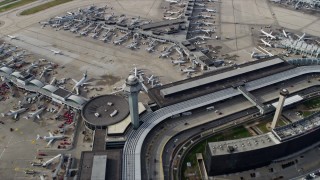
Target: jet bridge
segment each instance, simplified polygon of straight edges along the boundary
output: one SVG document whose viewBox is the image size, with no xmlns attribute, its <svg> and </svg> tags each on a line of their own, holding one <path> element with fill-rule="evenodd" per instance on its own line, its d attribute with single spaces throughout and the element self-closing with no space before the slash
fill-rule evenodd
<svg viewBox="0 0 320 180">
<path fill-rule="evenodd" d="M 264 105 L 263 104 L 259 99 L 254 96 L 242 86 L 238 86 L 237 88 L 241 93 L 246 98 L 259 109 L 260 113 L 260 114 L 264 114 L 268 111 L 268 107 L 267 107 Z"/>
</svg>

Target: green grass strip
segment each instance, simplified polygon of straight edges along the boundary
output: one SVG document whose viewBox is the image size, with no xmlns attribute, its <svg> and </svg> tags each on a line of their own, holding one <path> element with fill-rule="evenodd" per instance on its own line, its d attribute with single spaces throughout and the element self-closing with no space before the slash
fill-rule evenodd
<svg viewBox="0 0 320 180">
<path fill-rule="evenodd" d="M 36 13 L 42 11 L 51 7 L 59 5 L 65 3 L 72 1 L 73 0 L 54 0 L 40 5 L 38 6 L 33 7 L 29 9 L 25 10 L 20 13 L 20 15 L 28 15 Z"/>
<path fill-rule="evenodd" d="M 0 2 L 0 6 L 13 2 L 18 0 L 5 0 Z"/>
<path fill-rule="evenodd" d="M 19 0 L 21 1 L 17 1 L 13 3 L 3 6 L 0 8 L 0 13 L 16 8 L 21 6 L 37 1 L 35 0 Z"/>
</svg>

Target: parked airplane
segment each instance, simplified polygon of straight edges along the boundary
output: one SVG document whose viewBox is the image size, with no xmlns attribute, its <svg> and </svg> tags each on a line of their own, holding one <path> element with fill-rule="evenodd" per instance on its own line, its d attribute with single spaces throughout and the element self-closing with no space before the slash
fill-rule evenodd
<svg viewBox="0 0 320 180">
<path fill-rule="evenodd" d="M 62 54 L 61 50 L 49 50 L 51 51 L 55 54 L 53 55 L 59 54 L 57 55 L 62 55 Z"/>
<path fill-rule="evenodd" d="M 301 36 L 297 35 L 296 35 L 298 38 L 297 42 L 298 41 L 304 40 L 304 38 L 306 34 L 304 32 Z"/>
<path fill-rule="evenodd" d="M 151 81 L 154 81 L 154 75 L 149 76 L 151 77 L 147 77 L 147 81 L 148 85 Z"/>
<path fill-rule="evenodd" d="M 173 60 L 172 63 L 175 64 L 181 65 L 182 64 L 186 63 L 186 61 L 182 60 Z"/>
<path fill-rule="evenodd" d="M 29 112 L 27 116 L 23 117 L 25 118 L 28 119 L 30 118 L 35 119 L 36 118 L 40 119 L 40 114 L 47 108 L 43 107 L 39 109 L 34 112 Z"/>
<path fill-rule="evenodd" d="M 49 136 L 45 136 L 41 137 L 40 135 L 37 135 L 37 140 L 40 139 L 44 139 L 45 141 L 49 141 L 47 145 L 48 146 L 55 140 L 57 140 L 65 138 L 65 136 L 63 135 L 61 135 L 53 136 L 54 135 L 50 132 L 49 132 Z"/>
<path fill-rule="evenodd" d="M 26 72 L 30 73 L 31 70 L 35 68 L 37 68 L 39 63 L 37 62 L 33 62 L 29 65 L 31 66 L 28 66 Z"/>
<path fill-rule="evenodd" d="M 207 8 L 204 10 L 208 12 L 212 12 L 216 13 L 216 10 L 215 9 L 211 9 Z"/>
<path fill-rule="evenodd" d="M 206 5 L 207 4 L 201 3 L 195 3 L 196 6 L 205 7 Z"/>
<path fill-rule="evenodd" d="M 260 39 L 265 46 L 273 47 L 272 46 L 270 43 L 271 42 L 266 42 L 264 39 Z"/>
<path fill-rule="evenodd" d="M 58 154 L 58 155 L 52 158 L 47 161 L 46 161 L 43 163 L 42 164 L 43 167 L 45 167 L 52 163 L 55 159 L 59 158 L 63 155 L 62 154 Z"/>
<path fill-rule="evenodd" d="M 113 12 L 112 14 L 106 17 L 105 16 L 105 21 L 109 21 L 110 20 L 114 17 L 115 17 Z"/>
<path fill-rule="evenodd" d="M 75 85 L 72 89 L 72 90 L 76 90 L 76 92 L 79 96 L 79 87 L 85 85 L 90 84 L 85 82 L 88 80 L 87 77 L 87 70 L 83 75 L 83 77 L 78 81 L 74 80 L 76 79 L 72 79 L 76 84 Z"/>
<path fill-rule="evenodd" d="M 216 31 L 213 29 L 201 29 L 200 31 L 205 33 L 209 35 L 210 33 L 214 33 Z"/>
<path fill-rule="evenodd" d="M 171 54 L 171 50 L 167 50 L 167 51 L 162 52 L 159 57 L 160 58 L 165 58 L 163 57 L 169 58 L 167 57 Z"/>
<path fill-rule="evenodd" d="M 134 69 L 130 71 L 130 72 L 134 74 L 135 77 L 138 77 L 139 74 L 143 74 L 142 70 L 140 70 L 136 67 L 134 67 Z"/>
<path fill-rule="evenodd" d="M 180 9 L 179 11 L 166 11 L 165 14 L 171 14 L 169 15 L 177 14 L 181 13 Z"/>
<path fill-rule="evenodd" d="M 52 71 L 53 70 L 51 65 L 45 67 L 44 68 L 39 77 L 41 79 L 48 71 Z"/>
<path fill-rule="evenodd" d="M 15 119 L 17 119 L 18 115 L 21 113 L 26 111 L 28 109 L 26 108 L 21 108 L 17 110 L 10 110 L 9 112 L 5 113 L 1 113 L 3 117 L 7 116 L 11 116 Z"/>
<path fill-rule="evenodd" d="M 188 67 L 189 68 L 182 69 L 180 70 L 184 73 L 187 73 L 188 76 L 192 75 L 190 74 L 196 71 L 192 68 Z"/>
<path fill-rule="evenodd" d="M 155 51 L 155 46 L 150 46 L 146 48 L 146 51 L 151 52 Z"/>
<path fill-rule="evenodd" d="M 135 41 L 126 46 L 127 48 L 132 49 L 139 49 L 138 44 L 139 43 Z"/>
<path fill-rule="evenodd" d="M 168 20 L 173 20 L 181 18 L 182 14 L 178 15 L 180 16 L 174 17 L 163 17 L 163 19 Z"/>
<path fill-rule="evenodd" d="M 272 35 L 272 32 L 268 33 L 266 32 L 262 29 L 260 30 L 263 35 L 271 39 L 276 39 L 276 37 Z"/>
<path fill-rule="evenodd" d="M 213 39 L 211 37 L 207 36 L 196 36 L 194 37 L 189 39 L 189 41 L 192 40 L 198 39 L 198 38 L 202 40 L 209 39 Z"/>
<path fill-rule="evenodd" d="M 180 1 L 176 0 L 166 0 L 164 1 L 168 2 L 172 4 L 177 3 Z"/>
<path fill-rule="evenodd" d="M 133 18 L 129 25 L 131 26 L 135 25 L 140 22 L 140 16 L 137 18 Z"/>
<path fill-rule="evenodd" d="M 15 39 L 18 40 L 18 37 L 16 36 L 11 35 L 7 35 L 10 39 L 11 40 Z"/>
<path fill-rule="evenodd" d="M 214 25 L 214 23 L 206 22 L 202 22 L 200 23 L 201 25 L 210 26 Z"/>
<path fill-rule="evenodd" d="M 282 31 L 284 36 L 287 38 L 288 36 L 285 30 L 283 29 Z"/>
</svg>

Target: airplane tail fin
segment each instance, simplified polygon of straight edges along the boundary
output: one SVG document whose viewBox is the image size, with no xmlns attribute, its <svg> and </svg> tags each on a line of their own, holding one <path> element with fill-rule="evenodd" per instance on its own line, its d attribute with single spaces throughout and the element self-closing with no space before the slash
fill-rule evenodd
<svg viewBox="0 0 320 180">
<path fill-rule="evenodd" d="M 1 113 L 2 117 L 5 117 L 5 114 L 3 113 Z"/>
<path fill-rule="evenodd" d="M 38 133 L 36 140 L 39 140 L 41 137 Z"/>
</svg>

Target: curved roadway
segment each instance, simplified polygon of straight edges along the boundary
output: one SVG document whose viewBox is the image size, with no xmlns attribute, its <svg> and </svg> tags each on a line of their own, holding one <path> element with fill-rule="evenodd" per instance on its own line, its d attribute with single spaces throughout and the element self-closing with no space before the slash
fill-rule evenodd
<svg viewBox="0 0 320 180">
<path fill-rule="evenodd" d="M 123 160 L 122 179 L 142 179 L 141 172 L 141 151 L 143 143 L 149 132 L 159 123 L 173 115 L 191 110 L 197 108 L 211 104 L 228 98 L 236 96 L 241 93 L 235 89 L 231 88 L 228 88 L 223 90 L 212 93 L 199 97 L 192 99 L 179 103 L 160 109 L 141 118 L 144 123 L 137 130 L 133 131 L 128 135 L 127 140 L 124 147 L 123 154 Z M 320 72 L 320 66 L 307 66 L 305 67 L 299 67 L 279 73 L 246 83 L 246 89 L 250 91 L 254 90 L 280 82 L 289 79 L 305 74 L 316 72 Z"/>
</svg>

